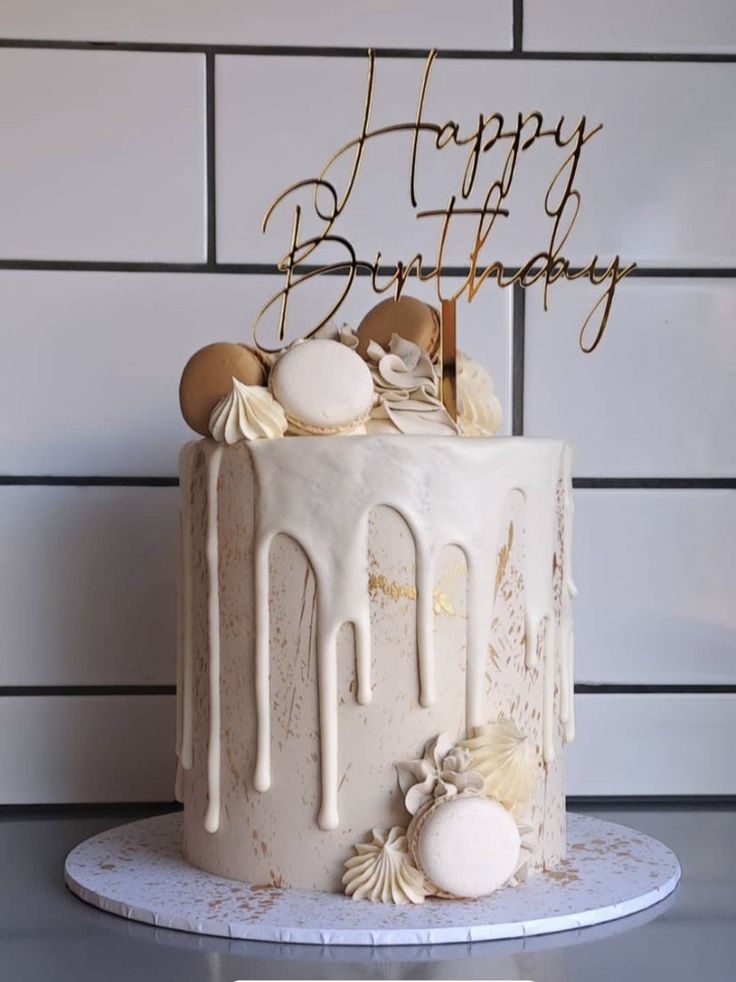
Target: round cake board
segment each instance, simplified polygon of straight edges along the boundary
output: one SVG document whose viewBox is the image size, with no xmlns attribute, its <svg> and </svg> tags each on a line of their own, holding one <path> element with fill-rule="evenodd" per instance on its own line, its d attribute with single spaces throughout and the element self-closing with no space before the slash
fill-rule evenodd
<svg viewBox="0 0 736 982">
<path fill-rule="evenodd" d="M 88 839 L 70 852 L 65 863 L 65 882 L 81 899 L 110 913 L 152 925 L 199 934 L 262 941 L 326 945 L 420 945 L 509 939 L 577 929 L 621 918 L 652 906 L 675 890 L 681 871 L 676 856 L 661 842 L 629 828 L 592 817 L 568 814 L 567 859 L 556 869 L 531 875 L 521 886 L 503 888 L 488 897 L 472 901 L 428 899 L 423 905 L 393 906 L 353 900 L 337 894 L 247 884 L 206 873 L 188 864 L 181 854 L 182 814 L 172 813 L 122 825 Z"/>
</svg>

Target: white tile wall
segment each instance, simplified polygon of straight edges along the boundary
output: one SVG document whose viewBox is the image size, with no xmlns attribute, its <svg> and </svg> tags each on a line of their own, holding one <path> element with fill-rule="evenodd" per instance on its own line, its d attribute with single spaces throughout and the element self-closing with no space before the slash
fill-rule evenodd
<svg viewBox="0 0 736 982">
<path fill-rule="evenodd" d="M 586 355 L 578 347 L 578 332 L 601 290 L 581 283 L 552 295 L 549 312 L 543 311 L 541 290 L 528 290 L 526 299 L 524 428 L 527 435 L 552 435 L 568 439 L 574 450 L 574 473 L 580 476 L 640 476 L 711 477 L 736 475 L 736 429 L 733 424 L 736 383 L 736 285 L 733 280 L 693 280 L 625 279 L 618 287 L 606 333 L 596 350 Z"/>
<path fill-rule="evenodd" d="M 733 745 L 736 738 L 736 694 L 605 695 L 576 696 L 576 721 L 578 735 L 566 754 L 568 794 L 579 795 L 732 795 L 736 792 L 736 771 L 733 760 Z"/>
<path fill-rule="evenodd" d="M 371 0 L 370 4 L 336 2 L 332 0 L 312 0 L 307 4 L 294 0 L 278 3 L 249 3 L 237 0 L 157 0 L 128 0 L 123 4 L 100 4 L 92 0 L 77 0 L 63 10 L 52 0 L 26 0 L 22 3 L 4 4 L 0 10 L 0 33 L 1 37 L 140 42 L 180 42 L 204 44 L 293 45 L 429 48 L 510 49 L 512 0 L 454 0 L 451 6 L 440 0 Z"/>
<path fill-rule="evenodd" d="M 0 697 L 0 719 L 2 727 L 0 746 L 0 803 L 25 803 L 108 802 L 173 800 L 175 696 L 55 696 Z"/>
<path fill-rule="evenodd" d="M 65 696 L 0 698 L 3 739 L 0 743 L 0 803 L 172 800 L 173 793 L 173 762 L 174 696 Z M 736 794 L 736 778 L 730 749 L 736 736 L 736 696 L 730 695 L 583 695 L 575 698 L 579 735 L 568 751 L 568 793 L 574 795 L 639 794 L 645 795 Z"/>
<path fill-rule="evenodd" d="M 178 513 L 176 488 L 104 487 L 31 487 L 0 487 L 0 625 L 0 685 L 114 685 L 173 684 L 175 680 L 175 537 Z"/>
<path fill-rule="evenodd" d="M 736 202 L 728 190 L 736 158 L 736 137 L 724 120 L 723 94 L 736 86 L 736 64 L 679 64 L 606 62 L 439 60 L 429 83 L 424 119 L 440 123 L 455 118 L 467 134 L 481 112 L 501 111 L 510 119 L 520 111 L 542 110 L 546 120 L 586 118 L 605 127 L 584 147 L 576 184 L 582 196 L 582 208 L 564 254 L 579 262 L 616 254 L 644 265 L 727 266 L 736 265 Z M 361 60 L 224 56 L 217 59 L 217 103 L 218 254 L 221 261 L 273 261 L 289 247 L 292 205 L 276 213 L 266 236 L 259 231 L 266 206 L 292 182 L 317 175 L 330 154 L 359 133 L 366 67 Z M 360 257 L 369 259 L 380 249 L 386 262 L 407 261 L 418 251 L 431 260 L 437 250 L 438 220 L 415 218 L 408 199 L 410 138 L 404 134 L 368 142 L 354 194 L 333 229 L 353 242 Z M 543 193 L 565 156 L 552 146 L 537 144 L 523 155 L 507 202 L 511 215 L 496 225 L 482 255 L 489 260 L 521 263 L 549 244 L 550 223 L 543 210 Z M 372 125 L 377 127 L 414 119 L 422 68 L 418 60 L 378 59 Z M 467 150 L 449 147 L 439 152 L 419 141 L 418 196 L 420 208 L 442 208 L 460 186 Z M 466 216 L 448 236 L 445 263 L 466 265 L 474 219 Z M 469 206 L 480 205 L 488 184 L 500 175 L 504 152 L 497 146 L 483 158 Z M 304 229 L 316 229 L 308 193 L 304 193 Z M 307 90 L 312 97 L 295 110 L 292 93 Z M 318 252 L 309 261 L 321 262 Z"/>
<path fill-rule="evenodd" d="M 200 261 L 204 258 L 205 232 L 204 56 L 199 54 L 155 54 L 138 52 L 1 49 L 0 54 L 0 131 L 3 135 L 3 151 L 0 157 L 0 258 L 117 261 Z"/>
<path fill-rule="evenodd" d="M 309 6 L 160 0 L 104 6 L 76 0 L 60 9 L 49 0 L 0 5 L 0 264 L 26 260 L 203 264 L 207 257 L 205 48 L 209 45 L 320 45 L 310 56 L 219 53 L 215 59 L 217 261 L 271 263 L 284 251 L 289 220 L 277 215 L 270 236 L 259 234 L 262 210 L 287 183 L 315 173 L 330 150 L 358 132 L 366 59 L 326 56 L 327 46 L 508 50 L 512 2 L 413 0 L 364 6 L 317 0 Z M 0 486 L 0 802 L 172 799 L 173 696 L 11 695 L 1 687 L 163 685 L 173 682 L 175 489 L 151 487 Z M 255 313 L 281 282 L 246 270 L 166 273 L 152 269 L 135 273 L 3 269 L 0 281 L 0 475 L 92 475 L 123 478 L 174 475 L 178 445 L 189 435 L 178 417 L 176 391 L 181 365 L 196 347 L 216 339 L 248 340 Z M 533 111 L 605 123 L 583 154 L 578 180 L 583 209 L 565 252 L 576 262 L 617 252 L 643 266 L 736 269 L 736 201 L 732 189 L 736 142 L 729 118 L 736 63 L 564 59 L 448 59 L 437 61 L 424 117 L 470 127 L 479 111 Z M 566 437 L 576 449 L 576 474 L 588 477 L 736 478 L 733 277 L 632 278 L 620 286 L 607 334 L 597 352 L 587 357 L 576 350 L 576 333 L 593 298 L 583 283 L 553 287 L 544 317 L 534 290 L 526 297 L 525 432 Z M 733 613 L 736 490 L 579 490 L 576 539 L 578 680 L 595 683 L 734 687 L 736 624 Z M 736 776 L 729 760 L 736 695 L 723 693 L 581 694 L 568 785 L 571 794 L 736 794 Z M 554 5 L 524 0 L 526 49 L 733 52 L 736 27 L 732 4 L 621 0 L 613 13 L 595 0 Z M 431 264 L 437 231 L 407 209 L 409 140 L 399 137 L 369 145 L 354 197 L 337 231 L 354 239 L 360 256 L 409 260 L 419 246 Z M 536 146 L 522 157 L 508 220 L 498 223 L 483 259 L 521 262 L 548 242 L 540 197 L 562 156 Z M 460 345 L 490 367 L 510 423 L 511 294 L 488 285 L 470 308 L 460 308 Z M 413 119 L 422 64 L 419 58 L 379 58 L 372 123 Z M 420 146 L 418 187 L 421 207 L 443 206 L 464 165 L 463 154 Z M 322 278 L 293 293 L 292 328 L 301 331 L 321 316 L 340 281 Z M 338 318 L 354 323 L 376 299 L 361 278 Z M 451 233 L 444 262 L 465 266 L 469 236 Z M 81 43 L 68 49 L 1 47 L 11 38 Z M 89 49 L 89 41 L 152 45 L 147 51 Z M 499 174 L 493 152 L 482 160 L 478 188 Z M 408 290 L 430 300 L 430 286 Z M 155 45 L 192 45 L 176 53 Z"/>
<path fill-rule="evenodd" d="M 189 356 L 203 344 L 222 339 L 250 340 L 255 313 L 281 285 L 281 277 L 202 274 L 166 274 L 0 271 L 0 288 L 5 316 L 0 322 L 0 341 L 5 355 L 0 364 L 0 472 L 16 474 L 175 476 L 179 446 L 192 435 L 179 415 L 177 391 L 181 371 Z M 461 344 L 491 369 L 505 410 L 506 432 L 510 421 L 508 367 L 509 363 L 510 293 L 493 291 L 469 308 L 459 326 Z M 312 324 L 332 300 L 330 290 L 335 278 L 313 280 L 315 289 L 294 294 L 295 325 Z M 375 299 L 366 280 L 362 279 L 339 317 L 354 324 Z M 406 291 L 431 298 L 430 286 L 421 284 Z M 19 372 L 18 365 L 33 365 L 33 372 Z"/>
<path fill-rule="evenodd" d="M 580 593 L 575 605 L 577 681 L 596 683 L 732 684 L 736 676 L 736 611 L 733 600 L 736 593 L 736 565 L 733 557 L 736 540 L 736 493 L 725 490 L 594 490 L 576 490 L 574 570 Z"/>
<path fill-rule="evenodd" d="M 731 0 L 704 0 L 674 3 L 670 0 L 619 0 L 614 4 L 604 0 L 564 0 L 564 4 L 552 3 L 547 0 L 524 0 L 524 19 L 523 44 L 528 50 L 563 51 L 589 51 L 731 53 L 736 51 L 736 8 Z"/>
</svg>

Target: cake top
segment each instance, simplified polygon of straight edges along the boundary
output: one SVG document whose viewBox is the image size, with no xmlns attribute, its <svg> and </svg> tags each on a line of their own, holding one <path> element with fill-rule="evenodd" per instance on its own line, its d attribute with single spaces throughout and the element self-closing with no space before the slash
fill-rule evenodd
<svg viewBox="0 0 736 982">
<path fill-rule="evenodd" d="M 366 314 L 357 329 L 328 325 L 307 339 L 295 342 L 274 356 L 243 344 L 223 342 L 208 345 L 191 356 L 182 374 L 179 393 L 182 413 L 189 426 L 201 435 L 231 445 L 244 440 L 274 439 L 282 436 L 384 434 L 463 436 L 492 436 L 499 430 L 503 414 L 490 376 L 482 366 L 460 351 L 457 358 L 457 419 L 444 405 L 441 396 L 440 316 L 434 308 L 408 295 L 380 302 Z"/>
</svg>

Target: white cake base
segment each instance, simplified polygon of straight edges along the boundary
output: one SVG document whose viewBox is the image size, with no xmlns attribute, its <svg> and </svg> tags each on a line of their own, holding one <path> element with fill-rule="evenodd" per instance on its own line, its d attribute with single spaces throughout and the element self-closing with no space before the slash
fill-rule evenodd
<svg viewBox="0 0 736 982">
<path fill-rule="evenodd" d="M 535 875 L 519 887 L 509 887 L 476 901 L 427 900 L 423 905 L 404 907 L 378 905 L 320 892 L 252 886 L 202 872 L 186 863 L 180 853 L 182 813 L 150 818 L 108 830 L 80 844 L 66 857 L 65 882 L 81 899 L 108 912 L 153 925 L 201 934 L 251 940 L 326 945 L 419 945 L 505 939 L 571 930 L 617 919 L 652 906 L 672 892 L 681 877 L 676 856 L 659 841 L 621 825 L 574 814 L 568 815 L 568 860 L 556 870 Z"/>
</svg>

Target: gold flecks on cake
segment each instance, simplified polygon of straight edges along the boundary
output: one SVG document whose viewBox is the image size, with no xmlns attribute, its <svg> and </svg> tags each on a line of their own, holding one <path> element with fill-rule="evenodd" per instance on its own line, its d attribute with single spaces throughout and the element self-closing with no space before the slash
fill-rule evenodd
<svg viewBox="0 0 736 982">
<path fill-rule="evenodd" d="M 451 616 L 455 616 L 455 609 L 446 593 L 438 586 L 435 586 L 433 592 L 433 609 L 436 616 L 446 615 Z"/>
<path fill-rule="evenodd" d="M 512 546 L 513 546 L 514 530 L 514 525 L 511 521 L 508 526 L 506 543 L 499 549 L 497 569 L 495 583 L 494 602 L 497 596 L 505 575 Z"/>
<path fill-rule="evenodd" d="M 391 581 L 383 574 L 370 574 L 368 586 L 370 595 L 374 598 L 379 592 L 392 599 L 410 599 L 415 600 L 417 596 L 417 591 L 415 586 L 406 584 L 401 584 L 396 581 Z"/>
</svg>

